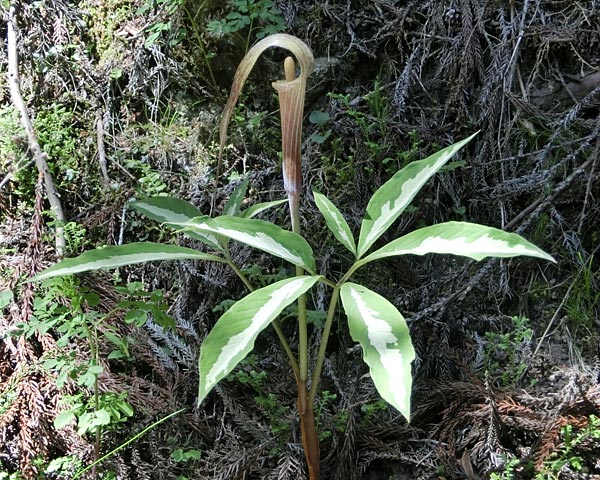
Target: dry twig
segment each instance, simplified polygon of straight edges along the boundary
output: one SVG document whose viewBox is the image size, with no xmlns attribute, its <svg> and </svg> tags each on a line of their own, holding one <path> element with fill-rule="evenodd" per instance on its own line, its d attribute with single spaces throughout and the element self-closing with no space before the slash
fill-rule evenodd
<svg viewBox="0 0 600 480">
<path fill-rule="evenodd" d="M 42 176 L 47 197 L 54 215 L 59 224 L 56 228 L 55 237 L 56 254 L 60 257 L 64 252 L 65 245 L 64 230 L 62 226 L 66 221 L 59 194 L 56 188 L 47 163 L 48 156 L 41 148 L 25 103 L 21 94 L 17 49 L 17 10 L 19 6 L 18 2 L 12 2 L 9 9 L 9 18 L 7 24 L 8 70 L 8 81 L 13 103 L 21 115 L 21 120 L 27 134 L 28 144 L 33 156 L 40 176 Z"/>
</svg>

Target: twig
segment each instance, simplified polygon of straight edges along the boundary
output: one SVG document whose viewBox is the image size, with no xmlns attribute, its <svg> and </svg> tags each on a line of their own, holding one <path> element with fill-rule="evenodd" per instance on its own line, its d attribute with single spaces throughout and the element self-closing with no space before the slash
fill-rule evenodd
<svg viewBox="0 0 600 480">
<path fill-rule="evenodd" d="M 32 159 L 24 163 L 23 162 L 19 162 L 15 165 L 14 169 L 9 170 L 8 174 L 0 181 L 0 190 L 10 181 L 15 177 L 17 173 L 26 168 L 35 161 Z"/>
<path fill-rule="evenodd" d="M 584 204 L 581 211 L 579 224 L 577 231 L 580 235 L 583 230 L 584 222 L 586 216 L 585 213 L 588 207 L 590 202 L 590 198 L 593 196 L 592 191 L 592 185 L 596 163 L 598 159 L 598 154 L 600 150 L 600 136 L 596 140 L 596 144 L 594 153 L 592 156 L 592 164 L 586 187 L 586 191 L 584 197 Z"/>
<path fill-rule="evenodd" d="M 536 200 L 516 216 L 507 224 L 502 229 L 506 231 L 510 231 L 527 216 L 531 214 L 534 210 L 538 209 L 542 210 L 549 206 L 554 200 L 568 188 L 575 179 L 585 172 L 588 166 L 593 160 L 589 159 L 573 171 L 567 178 L 557 185 L 552 194 L 545 198 L 541 197 Z"/>
<path fill-rule="evenodd" d="M 553 325 L 559 314 L 562 310 L 566 302 L 569 298 L 572 289 L 575 284 L 574 280 L 569 287 L 562 300 L 558 307 L 556 309 L 541 337 L 538 342 L 529 362 L 531 365 L 533 362 L 533 360 L 537 355 L 544 341 L 548 336 Z"/>
<path fill-rule="evenodd" d="M 506 91 L 510 91 L 510 87 L 513 81 L 514 75 L 518 62 L 522 41 L 525 35 L 525 26 L 529 5 L 529 0 L 525 0 L 521 14 L 521 20 L 519 26 L 519 31 L 510 60 L 508 64 L 508 67 L 505 73 L 504 88 Z M 514 22 L 514 3 L 511 3 L 511 17 Z"/>
<path fill-rule="evenodd" d="M 51 210 L 57 222 L 55 233 L 55 243 L 56 253 L 59 257 L 63 255 L 65 246 L 64 229 L 65 217 L 61 202 L 48 166 L 47 159 L 48 155 L 41 149 L 26 106 L 21 95 L 18 66 L 17 43 L 17 23 L 16 18 L 17 2 L 10 3 L 7 26 L 8 68 L 8 80 L 12 101 L 16 109 L 20 112 L 21 120 L 26 132 L 29 146 L 34 158 L 39 174 L 43 179 L 44 185 Z"/>
<path fill-rule="evenodd" d="M 110 179 L 108 175 L 108 172 L 106 155 L 104 139 L 104 133 L 103 120 L 102 115 L 98 112 L 96 121 L 97 139 L 98 159 L 101 172 L 105 186 L 110 185 Z"/>
</svg>

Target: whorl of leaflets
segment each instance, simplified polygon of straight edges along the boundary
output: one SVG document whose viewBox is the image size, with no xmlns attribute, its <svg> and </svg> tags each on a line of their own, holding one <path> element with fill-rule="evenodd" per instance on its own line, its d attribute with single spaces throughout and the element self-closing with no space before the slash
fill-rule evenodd
<svg viewBox="0 0 600 480">
<path fill-rule="evenodd" d="M 345 278 L 367 263 L 388 257 L 408 254 L 421 255 L 432 253 L 460 255 L 479 261 L 487 257 L 498 257 L 505 258 L 523 255 L 554 261 L 551 256 L 519 235 L 494 228 L 465 222 L 448 222 L 419 229 L 388 243 L 369 255 L 364 255 L 406 208 L 425 183 L 449 161 L 473 136 L 440 151 L 423 160 L 413 162 L 398 172 L 375 192 L 368 205 L 357 245 L 346 221 L 337 207 L 321 194 L 314 192 L 315 201 L 334 237 L 358 258 Z M 347 282 L 341 286 L 340 293 L 352 338 L 361 345 L 365 362 L 369 365 L 371 377 L 380 395 L 403 414 L 408 421 L 410 417 L 411 365 L 415 355 L 405 320 L 393 305 L 383 297 L 360 285 Z"/>
</svg>

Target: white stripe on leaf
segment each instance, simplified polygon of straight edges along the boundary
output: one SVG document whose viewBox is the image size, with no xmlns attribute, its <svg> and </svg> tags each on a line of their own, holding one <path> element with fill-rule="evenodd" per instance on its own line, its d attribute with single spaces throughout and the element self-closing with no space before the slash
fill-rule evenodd
<svg viewBox="0 0 600 480">
<path fill-rule="evenodd" d="M 408 420 L 410 416 L 410 398 L 412 382 L 411 369 L 411 363 L 414 358 L 414 349 L 411 344 L 408 328 L 404 319 L 398 310 L 386 299 L 364 287 L 353 283 L 345 283 L 341 289 L 341 297 L 344 309 L 348 318 L 349 327 L 352 338 L 361 345 L 365 362 L 369 365 L 372 379 L 381 397 L 399 410 Z"/>
<path fill-rule="evenodd" d="M 202 344 L 200 353 L 199 364 L 200 379 L 199 388 L 199 403 L 203 400 L 210 390 L 222 379 L 231 372 L 240 361 L 244 359 L 251 350 L 259 333 L 265 328 L 279 315 L 281 311 L 309 289 L 319 280 L 320 276 L 303 276 L 283 280 L 258 290 L 252 293 L 235 303 L 218 321 Z"/>
</svg>

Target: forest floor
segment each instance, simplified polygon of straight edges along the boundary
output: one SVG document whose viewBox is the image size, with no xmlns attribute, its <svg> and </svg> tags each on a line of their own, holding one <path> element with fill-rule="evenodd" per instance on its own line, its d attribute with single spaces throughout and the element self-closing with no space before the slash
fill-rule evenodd
<svg viewBox="0 0 600 480">
<path fill-rule="evenodd" d="M 205 262 L 161 262 L 40 284 L 25 281 L 57 260 L 57 232 L 64 231 L 66 257 L 100 246 L 147 240 L 202 247 L 127 208 L 130 201 L 163 194 L 185 199 L 205 213 L 222 211 L 233 190 L 248 178 L 247 205 L 286 198 L 281 177 L 279 112 L 271 82 L 283 78 L 283 52 L 271 51 L 250 76 L 231 123 L 223 167 L 217 178 L 218 124 L 236 68 L 250 44 L 277 30 L 296 35 L 313 49 L 317 66 L 308 81 L 304 126 L 302 222 L 322 272 L 340 272 L 348 261 L 328 235 L 310 192 L 321 191 L 338 206 L 356 233 L 370 195 L 399 169 L 479 130 L 478 136 L 424 188 L 386 235 L 388 240 L 419 227 L 452 220 L 475 222 L 518 233 L 554 256 L 556 264 L 525 257 L 475 262 L 448 256 L 406 256 L 379 263 L 359 275 L 362 283 L 390 300 L 406 317 L 415 349 L 411 423 L 380 399 L 340 315 L 330 340 L 316 408 L 323 479 L 600 479 L 600 204 L 600 6 L 593 2 L 522 0 L 371 1 L 205 0 L 49 0 L 41 2 L 3 2 L 0 97 L 0 479 L 73 478 L 84 466 L 146 431 L 79 478 L 158 479 L 306 479 L 295 401 L 295 381 L 273 332 L 261 333 L 253 353 L 198 406 L 198 348 L 222 312 L 246 293 L 243 283 L 224 265 Z M 65 219 L 58 222 L 39 179 L 35 156 L 10 92 L 9 3 L 14 7 L 20 89 L 59 195 Z M 257 285 L 282 279 L 288 268 L 236 243 L 230 253 Z M 322 291 L 310 298 L 314 338 L 322 331 Z M 289 228 L 286 205 L 267 210 L 260 218 Z M 298 344 L 293 321 L 282 324 L 293 348 Z M 159 320 L 175 322 L 174 330 L 162 330 Z M 145 431 L 148 426 L 181 409 L 185 410 Z M 93 357 L 100 359 L 100 370 L 89 368 Z M 313 362 L 319 345 L 309 344 Z"/>
</svg>

